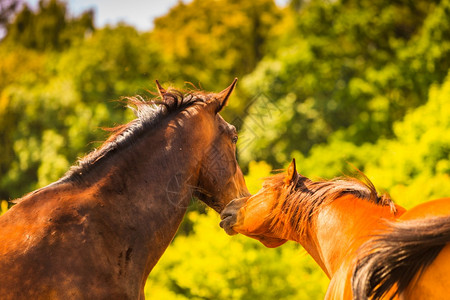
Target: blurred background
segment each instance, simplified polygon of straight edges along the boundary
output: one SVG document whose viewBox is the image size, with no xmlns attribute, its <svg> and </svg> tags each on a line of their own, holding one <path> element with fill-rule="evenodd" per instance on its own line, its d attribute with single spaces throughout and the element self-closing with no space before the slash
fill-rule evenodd
<svg viewBox="0 0 450 300">
<path fill-rule="evenodd" d="M 101 144 L 108 134 L 99 128 L 114 126 L 132 120 L 132 115 L 119 101 L 122 96 L 149 95 L 155 91 L 154 80 L 158 79 L 165 87 L 190 88 L 189 82 L 202 89 L 218 92 L 230 84 L 234 77 L 239 77 L 238 87 L 222 115 L 239 129 L 238 158 L 251 192 L 255 192 L 261 187 L 261 179 L 276 169 L 284 168 L 295 156 L 299 172 L 313 179 L 334 177 L 350 171 L 349 162 L 364 172 L 381 192 L 389 192 L 394 200 L 407 208 L 422 202 L 450 194 L 450 0 L 283 0 L 260 0 L 124 1 L 0 0 L 0 192 L 1 212 L 8 210 L 8 201 L 57 180 L 77 159 Z M 241 236 L 229 237 L 218 226 L 219 216 L 194 199 L 178 234 L 148 279 L 145 295 L 151 299 L 322 299 L 329 280 L 300 246 L 291 242 L 276 249 L 267 249 L 256 241 Z"/>
</svg>

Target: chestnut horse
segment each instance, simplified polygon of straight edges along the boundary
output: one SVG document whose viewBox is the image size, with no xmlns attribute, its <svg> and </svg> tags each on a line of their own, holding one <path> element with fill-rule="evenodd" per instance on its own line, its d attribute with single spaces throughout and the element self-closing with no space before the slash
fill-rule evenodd
<svg viewBox="0 0 450 300">
<path fill-rule="evenodd" d="M 288 240 L 297 241 L 309 253 L 331 280 L 326 295 L 326 299 L 351 299 L 351 284 L 352 268 L 358 248 L 365 241 L 370 233 L 383 227 L 382 219 L 395 219 L 406 210 L 396 205 L 386 196 L 378 196 L 373 186 L 368 180 L 364 183 L 355 179 L 337 179 L 329 181 L 313 181 L 297 173 L 294 159 L 285 174 L 274 175 L 266 179 L 261 190 L 253 196 L 234 200 L 223 210 L 221 215 L 222 219 L 221 225 L 229 235 L 239 233 L 258 239 L 267 247 L 278 247 Z"/>
<path fill-rule="evenodd" d="M 444 245 L 450 240 L 450 199 L 437 200 L 420 205 L 409 211 L 393 203 L 388 196 L 378 196 L 372 183 L 364 176 L 365 183 L 352 178 L 315 182 L 297 173 L 294 159 L 289 167 L 286 175 L 280 174 L 268 178 L 259 192 L 252 196 L 234 200 L 221 212 L 222 221 L 221 225 L 229 235 L 240 233 L 259 240 L 268 247 L 278 247 L 288 240 L 299 242 L 314 259 L 330 279 L 326 299 L 352 299 L 352 277 L 357 259 L 369 255 L 369 260 L 360 260 L 356 280 L 359 284 L 355 299 L 361 299 L 374 293 L 365 289 L 379 287 L 381 283 L 390 283 L 383 291 L 383 295 L 395 297 L 399 294 L 409 299 L 441 299 L 449 293 L 444 293 L 450 283 L 450 247 Z M 420 279 L 410 280 L 400 278 L 408 271 L 420 271 L 430 263 Z M 398 219 L 407 220 L 421 219 L 410 223 L 387 224 L 387 220 L 393 221 Z M 438 215 L 448 215 L 444 218 L 424 220 L 421 218 Z M 409 242 L 408 248 L 413 254 L 405 253 L 404 242 Z M 365 246 L 360 250 L 362 243 L 377 241 Z M 381 232 L 387 233 L 378 238 L 373 236 Z M 390 278 L 392 268 L 395 272 L 396 277 Z M 385 278 L 376 278 L 383 271 Z M 392 260 L 393 267 L 385 265 Z M 376 270 L 368 274 L 367 269 Z M 381 253 L 373 252 L 381 248 Z M 394 286 L 399 282 L 399 290 Z M 383 244 L 390 241 L 389 247 Z M 396 253 L 397 257 L 388 257 Z M 437 255 L 436 262 L 431 263 Z M 418 227 L 416 223 L 424 224 Z"/>
<path fill-rule="evenodd" d="M 0 299 L 144 299 L 143 290 L 147 277 L 173 238 L 185 213 L 192 196 L 196 196 L 219 213 L 231 199 L 248 195 L 243 176 L 235 157 L 237 135 L 236 129 L 225 121 L 218 113 L 225 105 L 236 84 L 236 78 L 231 85 L 220 93 L 193 92 L 184 94 L 175 90 L 165 90 L 157 83 L 162 101 L 148 103 L 138 96 L 129 100 L 138 118 L 116 129 L 115 133 L 97 150 L 83 158 L 58 181 L 25 196 L 0 218 Z"/>
</svg>

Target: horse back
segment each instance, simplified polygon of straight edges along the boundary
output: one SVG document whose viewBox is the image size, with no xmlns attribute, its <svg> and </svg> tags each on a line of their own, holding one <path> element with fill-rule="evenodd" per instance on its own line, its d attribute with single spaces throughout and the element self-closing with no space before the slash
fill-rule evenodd
<svg viewBox="0 0 450 300">
<path fill-rule="evenodd" d="M 439 199 L 430 201 L 422 203 L 408 210 L 403 214 L 399 218 L 399 220 L 410 220 L 428 218 L 432 217 L 445 216 L 450 215 L 450 198 L 443 198 Z"/>
<path fill-rule="evenodd" d="M 411 283 L 402 294 L 403 299 L 426 300 L 434 299 L 432 300 L 440 299 L 444 300 L 448 299 L 449 291 L 448 292 L 450 281 L 450 246 L 446 245 L 440 252 L 434 260 L 428 267 L 424 269 L 422 273 L 417 273 Z"/>
<path fill-rule="evenodd" d="M 94 298 L 99 299 L 108 297 L 128 299 L 126 295 L 120 292 L 113 291 L 120 283 L 114 275 L 116 270 L 111 269 L 111 257 L 107 251 L 115 246 L 108 244 L 108 233 L 104 226 L 97 221 L 102 219 L 96 207 L 101 205 L 92 190 L 80 190 L 61 185 L 37 192 L 25 197 L 0 218 L 0 273 L 2 277 L 2 283 L 0 287 L 0 299 L 60 299 L 64 298 L 77 299 Z M 106 291 L 103 287 L 108 284 L 111 288 Z M 101 257 L 96 253 L 104 253 Z"/>
<path fill-rule="evenodd" d="M 397 222 L 390 222 L 385 233 L 376 236 L 361 248 L 360 258 L 353 277 L 353 291 L 357 298 L 363 298 L 370 293 L 376 300 L 390 292 L 398 293 L 401 299 L 446 299 L 448 295 L 448 286 L 450 279 L 450 197 L 421 204 L 404 213 Z"/>
<path fill-rule="evenodd" d="M 448 289 L 450 282 L 450 235 L 448 232 L 442 232 L 443 235 L 448 234 L 444 239 L 447 239 L 447 243 L 428 267 L 421 272 L 417 273 L 411 283 L 406 289 L 402 295 L 406 299 L 415 299 L 419 300 L 432 299 L 448 299 Z M 423 203 L 411 209 L 401 216 L 400 220 L 416 220 L 437 217 L 443 217 L 443 221 L 446 223 L 450 222 L 450 217 L 445 219 L 445 216 L 450 216 L 450 198 L 444 198 Z M 445 231 L 444 227 L 450 227 L 449 224 L 443 224 L 440 226 L 442 231 Z"/>
</svg>

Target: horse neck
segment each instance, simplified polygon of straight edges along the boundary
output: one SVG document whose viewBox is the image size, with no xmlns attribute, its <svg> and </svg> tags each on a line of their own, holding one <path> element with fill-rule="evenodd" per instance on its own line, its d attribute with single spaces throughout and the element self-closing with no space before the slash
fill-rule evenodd
<svg viewBox="0 0 450 300">
<path fill-rule="evenodd" d="M 145 279 L 173 238 L 181 222 L 191 198 L 192 188 L 197 185 L 201 154 L 193 152 L 194 144 L 198 142 L 191 126 L 194 122 L 185 121 L 182 126 L 174 121 L 161 124 L 159 129 L 146 134 L 127 148 L 121 150 L 107 161 L 104 166 L 97 168 L 89 178 L 92 194 L 96 195 L 96 201 L 103 202 L 105 207 L 109 207 L 109 214 L 103 214 L 104 221 L 114 232 L 118 243 L 130 244 L 125 247 L 135 249 L 133 256 L 136 261 L 134 265 L 142 266 Z"/>
<path fill-rule="evenodd" d="M 376 231 L 380 229 L 384 226 L 380 218 L 393 219 L 403 212 L 403 209 L 399 207 L 400 211 L 395 215 L 391 212 L 390 206 L 382 206 L 356 197 L 352 195 L 347 195 L 337 199 L 330 203 L 319 208 L 313 216 L 309 226 L 301 236 L 294 236 L 293 239 L 300 243 L 322 268 L 329 278 L 332 278 L 335 272 L 340 268 L 343 263 L 352 261 L 359 246 Z"/>
</svg>

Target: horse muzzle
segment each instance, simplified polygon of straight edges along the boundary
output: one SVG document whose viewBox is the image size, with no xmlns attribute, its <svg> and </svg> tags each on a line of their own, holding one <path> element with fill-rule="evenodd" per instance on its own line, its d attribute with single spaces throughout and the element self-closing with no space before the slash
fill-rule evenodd
<svg viewBox="0 0 450 300">
<path fill-rule="evenodd" d="M 232 228 L 237 224 L 238 220 L 239 211 L 246 202 L 248 198 L 249 197 L 242 197 L 244 198 L 240 198 L 232 200 L 222 211 L 220 215 L 221 217 L 220 227 L 224 229 L 227 234 L 231 235 L 235 235 L 239 232 L 237 232 Z"/>
</svg>

